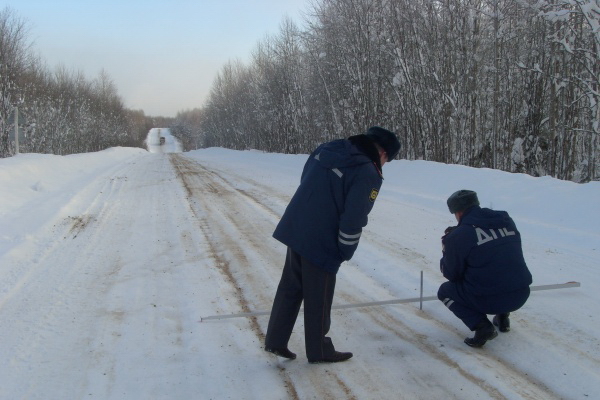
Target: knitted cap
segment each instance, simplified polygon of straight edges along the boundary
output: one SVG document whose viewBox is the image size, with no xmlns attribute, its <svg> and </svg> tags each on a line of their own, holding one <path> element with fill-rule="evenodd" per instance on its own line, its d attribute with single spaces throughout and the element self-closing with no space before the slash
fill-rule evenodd
<svg viewBox="0 0 600 400">
<path fill-rule="evenodd" d="M 469 190 L 459 190 L 451 195 L 448 199 L 447 203 L 450 213 L 454 214 L 454 213 L 466 210 L 470 207 L 480 204 L 477 196 L 476 192 Z"/>
<path fill-rule="evenodd" d="M 394 159 L 398 154 L 400 150 L 401 146 L 400 142 L 396 135 L 392 132 L 383 128 L 376 126 L 369 128 L 365 134 L 368 137 L 374 142 L 381 146 L 387 154 L 388 162 Z"/>
</svg>

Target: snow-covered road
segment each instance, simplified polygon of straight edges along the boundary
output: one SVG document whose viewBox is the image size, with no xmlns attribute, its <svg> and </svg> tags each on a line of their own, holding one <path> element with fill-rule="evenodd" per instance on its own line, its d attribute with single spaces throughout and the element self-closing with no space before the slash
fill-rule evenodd
<svg viewBox="0 0 600 400">
<path fill-rule="evenodd" d="M 527 257 L 537 285 L 586 279 L 581 289 L 533 293 L 529 303 L 513 317 L 514 330 L 488 343 L 483 349 L 473 349 L 462 344 L 467 329 L 438 302 L 426 303 L 421 311 L 417 304 L 334 311 L 331 335 L 338 350 L 355 352 L 353 360 L 335 365 L 311 365 L 305 360 L 302 317 L 298 321 L 289 347 L 300 355 L 295 361 L 283 360 L 261 350 L 268 316 L 199 322 L 205 316 L 269 309 L 281 271 L 285 248 L 270 237 L 296 186 L 305 156 L 289 156 L 211 149 L 189 153 L 157 154 L 135 153 L 97 169 L 93 175 L 42 193 L 43 211 L 30 210 L 39 223 L 26 216 L 35 197 L 13 211 L 27 222 L 20 232 L 2 232 L 0 283 L 0 356 L 6 361 L 0 376 L 0 399 L 400 399 L 519 399 L 600 398 L 600 345 L 597 333 L 600 320 L 591 310 L 600 306 L 600 295 L 585 287 L 597 283 L 598 247 L 590 248 L 585 240 L 572 243 L 535 236 L 541 221 L 534 216 L 520 227 L 527 241 Z M 418 296 L 420 271 L 424 271 L 425 295 L 434 294 L 443 279 L 439 274 L 440 232 L 453 221 L 444 206 L 445 196 L 461 186 L 432 174 L 445 166 L 430 164 L 418 182 L 431 178 L 432 192 L 417 191 L 419 184 L 403 184 L 399 168 L 413 168 L 416 164 L 392 163 L 356 256 L 339 271 L 335 304 Z M 574 269 L 552 268 L 570 262 L 578 264 Z M 468 174 L 497 173 L 463 168 Z M 16 218 L 3 215 L 1 220 L 16 224 Z M 584 227 L 572 237 L 589 236 Z M 75 162 L 73 168 L 85 168 L 85 160 Z M 559 232 L 572 230 L 568 223 Z"/>
</svg>

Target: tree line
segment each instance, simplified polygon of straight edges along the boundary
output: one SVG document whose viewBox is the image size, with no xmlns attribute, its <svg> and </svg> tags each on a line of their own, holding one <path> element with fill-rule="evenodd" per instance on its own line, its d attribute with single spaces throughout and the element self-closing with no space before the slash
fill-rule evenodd
<svg viewBox="0 0 600 400">
<path fill-rule="evenodd" d="M 249 62 L 232 61 L 224 65 L 214 81 L 208 99 L 202 107 L 179 113 L 175 119 L 147 117 L 142 111 L 126 109 L 106 71 L 91 80 L 62 66 L 51 71 L 30 50 L 25 23 L 7 8 L 0 12 L 0 158 L 15 154 L 11 134 L 14 130 L 14 109 L 18 107 L 26 139 L 20 151 L 62 154 L 95 151 L 114 146 L 141 146 L 150 128 L 169 126 L 187 150 L 212 146 L 289 153 L 308 153 L 321 142 L 356 134 L 375 124 L 398 132 L 403 144 L 400 157 L 493 168 L 583 182 L 600 179 L 599 143 L 600 121 L 600 3 L 596 0 L 312 0 L 301 27 L 288 18 L 282 21 L 279 32 L 258 42 Z"/>
<path fill-rule="evenodd" d="M 152 118 L 145 115 L 143 111 L 126 109 L 110 76 L 102 70 L 94 80 L 87 79 L 82 72 L 72 71 L 62 66 L 50 70 L 31 50 L 26 22 L 8 7 L 0 11 L 0 158 L 15 154 L 14 135 L 15 109 L 18 109 L 18 117 L 21 135 L 27 139 L 19 142 L 20 152 L 52 153 L 60 155 L 96 151 L 115 146 L 143 147 L 147 132 L 157 123 L 171 124 L 171 119 Z"/>
<path fill-rule="evenodd" d="M 202 108 L 178 114 L 171 129 L 183 139 L 186 148 L 218 146 L 236 149 L 257 149 L 270 152 L 307 153 L 321 142 L 362 132 L 371 125 L 379 125 L 398 132 L 403 146 L 399 157 L 493 168 L 539 176 L 544 175 L 580 182 L 600 179 L 599 142 L 600 120 L 600 4 L 597 0 L 313 0 L 301 28 L 288 18 L 282 22 L 279 33 L 258 42 L 249 62 L 232 61 L 223 66 L 213 84 L 208 100 Z"/>
</svg>

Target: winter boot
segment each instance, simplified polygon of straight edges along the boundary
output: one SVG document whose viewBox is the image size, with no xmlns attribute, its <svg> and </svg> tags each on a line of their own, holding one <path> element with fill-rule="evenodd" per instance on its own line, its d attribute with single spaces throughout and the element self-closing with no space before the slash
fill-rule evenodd
<svg viewBox="0 0 600 400">
<path fill-rule="evenodd" d="M 499 314 L 493 317 L 493 324 L 498 327 L 499 331 L 502 332 L 506 332 L 510 331 L 510 321 L 509 317 L 510 313 L 502 313 L 504 314 Z"/>
<path fill-rule="evenodd" d="M 265 347 L 265 351 L 272 353 L 278 356 L 293 360 L 294 359 L 296 359 L 296 354 L 290 351 L 287 347 L 278 349 L 267 347 Z"/>
<path fill-rule="evenodd" d="M 475 334 L 473 338 L 466 338 L 464 341 L 467 345 L 478 348 L 483 346 L 488 340 L 495 338 L 498 334 L 492 323 L 486 318 L 475 327 Z"/>
<path fill-rule="evenodd" d="M 313 364 L 324 363 L 333 363 L 345 361 L 351 358 L 354 355 L 350 352 L 342 352 L 334 351 L 333 353 L 321 359 L 313 360 L 309 360 L 309 363 Z"/>
</svg>

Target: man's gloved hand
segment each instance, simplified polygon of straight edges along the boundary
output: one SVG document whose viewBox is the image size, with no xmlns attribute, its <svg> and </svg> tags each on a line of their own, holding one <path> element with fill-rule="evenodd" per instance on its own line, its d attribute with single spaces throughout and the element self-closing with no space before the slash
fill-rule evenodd
<svg viewBox="0 0 600 400">
<path fill-rule="evenodd" d="M 442 240 L 442 252 L 444 252 L 445 251 L 444 238 L 455 229 L 458 227 L 456 226 L 450 226 L 445 229 L 444 234 L 441 238 Z"/>
<path fill-rule="evenodd" d="M 453 230 L 457 228 L 457 226 L 450 226 L 446 228 L 444 232 L 444 236 L 448 234 L 453 231 Z"/>
</svg>

